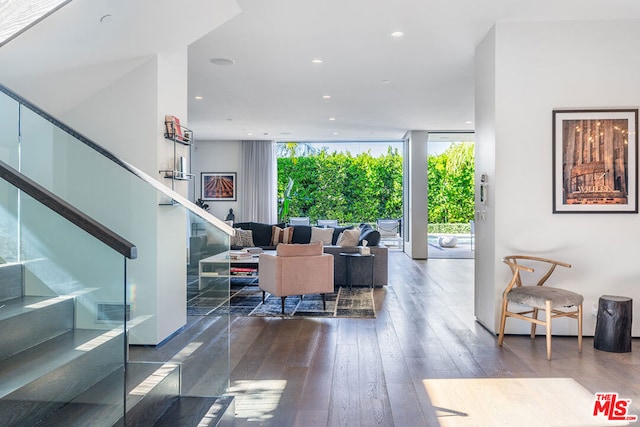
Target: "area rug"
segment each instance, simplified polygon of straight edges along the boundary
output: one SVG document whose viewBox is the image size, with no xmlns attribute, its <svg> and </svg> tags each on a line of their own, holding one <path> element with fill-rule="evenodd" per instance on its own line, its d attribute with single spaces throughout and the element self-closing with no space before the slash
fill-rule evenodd
<svg viewBox="0 0 640 427">
<path fill-rule="evenodd" d="M 239 283 L 234 280 L 229 298 L 214 289 L 207 289 L 195 292 L 191 286 L 187 306 L 187 315 L 198 316 L 210 315 L 217 316 L 229 314 L 233 316 L 266 317 L 325 317 L 376 318 L 372 289 L 356 287 L 351 290 L 345 287 L 341 287 L 334 293 L 326 294 L 326 309 L 323 309 L 322 297 L 318 294 L 299 296 L 290 296 L 286 298 L 284 314 L 282 314 L 281 298 L 266 294 L 265 303 L 262 302 L 262 291 L 257 285 L 255 279 Z"/>
</svg>

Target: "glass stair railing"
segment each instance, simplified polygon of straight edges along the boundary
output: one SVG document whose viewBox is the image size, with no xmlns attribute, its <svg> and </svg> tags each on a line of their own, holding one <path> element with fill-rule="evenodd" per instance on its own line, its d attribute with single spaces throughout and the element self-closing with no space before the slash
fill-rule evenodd
<svg viewBox="0 0 640 427">
<path fill-rule="evenodd" d="M 136 417 L 149 415 L 138 402 L 153 401 L 153 387 L 137 385 L 159 377 L 173 386 L 179 385 L 186 369 L 198 369 L 202 366 L 161 365 L 127 362 L 125 349 L 131 344 L 156 345 L 170 338 L 186 324 L 188 287 L 206 286 L 218 295 L 229 295 L 229 274 L 200 281 L 198 264 L 200 258 L 227 251 L 233 229 L 161 183 L 121 160 L 102 147 L 66 126 L 0 85 L 0 160 L 35 187 L 38 200 L 14 186 L 9 173 L 0 172 L 0 240 L 0 283 L 6 282 L 1 272 L 12 278 L 18 275 L 21 285 L 0 295 L 0 321 L 4 312 L 3 301 L 16 297 L 17 288 L 23 289 L 28 297 L 46 298 L 29 304 L 27 312 L 43 306 L 50 310 L 63 312 L 62 330 L 79 328 L 94 336 L 81 341 L 68 337 L 61 352 L 96 355 L 82 358 L 84 365 L 66 365 L 58 370 L 44 371 L 50 357 L 37 359 L 42 369 L 9 368 L 13 371 L 33 371 L 38 377 L 22 385 L 21 397 L 10 395 L 21 380 L 0 370 L 0 425 L 30 425 L 2 421 L 3 407 L 11 413 L 14 402 L 26 402 L 35 406 L 46 403 L 43 410 L 51 420 L 79 420 L 64 425 L 85 425 L 82 420 L 95 418 L 95 413 L 84 409 L 81 402 L 95 402 L 92 408 L 120 420 L 125 412 L 127 424 L 134 425 Z M 221 396 L 228 392 L 230 374 L 228 310 L 220 310 L 215 322 L 222 332 L 216 336 L 216 351 L 209 356 L 216 372 L 200 395 Z M 81 385 L 85 392 L 55 393 L 56 397 L 40 396 L 52 381 L 70 387 L 85 376 L 90 380 Z M 39 197 L 42 193 L 50 195 L 76 213 L 74 226 L 59 217 L 55 203 L 44 203 Z M 189 251 L 192 229 L 207 235 L 209 253 Z M 30 343 L 28 348 L 43 348 L 48 341 L 29 327 L 20 339 Z M 123 242 L 135 242 L 135 253 L 123 264 L 123 253 L 110 248 Z M 0 327 L 0 346 L 13 335 L 13 328 Z M 106 245 L 85 232 L 92 227 L 106 236 Z M 96 349 L 107 350 L 105 356 L 99 356 Z M 124 380 L 124 372 L 136 379 Z M 173 399 L 182 392 L 176 390 Z"/>
<path fill-rule="evenodd" d="M 73 425 L 84 408 L 101 408 L 105 425 L 111 425 L 124 418 L 125 406 L 122 392 L 125 388 L 126 342 L 125 284 L 128 259 L 136 258 L 136 247 L 23 176 L 0 161 L 0 194 L 2 214 L 0 218 L 0 396 L 0 425 L 11 426 L 49 425 L 53 415 L 73 406 L 77 409 L 66 425 Z M 109 305 L 108 316 L 96 318 L 96 311 L 103 304 Z M 102 394 L 88 394 L 93 387 L 109 383 Z M 81 401 L 92 396 L 92 404 L 81 408 Z"/>
</svg>

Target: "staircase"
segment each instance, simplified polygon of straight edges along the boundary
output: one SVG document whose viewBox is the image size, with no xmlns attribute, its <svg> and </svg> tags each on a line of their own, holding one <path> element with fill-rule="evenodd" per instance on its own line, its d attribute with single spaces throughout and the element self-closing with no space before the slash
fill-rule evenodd
<svg viewBox="0 0 640 427">
<path fill-rule="evenodd" d="M 125 363 L 126 341 L 122 326 L 110 330 L 78 329 L 74 327 L 75 296 L 27 296 L 23 294 L 25 267 L 21 264 L 2 264 L 0 268 L 0 426 L 162 426 L 232 425 L 233 399 L 225 397 L 180 397 L 180 368 L 178 364 L 138 363 Z"/>
</svg>

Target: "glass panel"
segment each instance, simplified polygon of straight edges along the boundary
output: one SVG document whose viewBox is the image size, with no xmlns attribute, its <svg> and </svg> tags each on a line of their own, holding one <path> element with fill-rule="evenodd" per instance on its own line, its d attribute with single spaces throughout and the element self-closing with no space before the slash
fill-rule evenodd
<svg viewBox="0 0 640 427">
<path fill-rule="evenodd" d="M 105 417 L 105 426 L 115 422 L 125 414 L 123 401 L 125 354 L 125 262 L 122 256 L 46 207 L 4 181 L 0 181 L 0 193 L 2 197 L 2 223 L 12 225 L 3 236 L 0 258 L 12 261 L 0 264 L 0 291 L 3 307 L 0 323 L 3 347 L 0 351 L 0 388 L 3 396 L 15 403 L 0 406 L 0 424 L 9 419 L 19 425 L 31 425 L 50 414 L 65 403 L 85 399 L 90 388 L 102 382 L 112 384 L 100 394 L 91 397 L 96 405 L 110 405 L 112 409 Z M 18 267 L 21 274 L 12 273 Z"/>
<path fill-rule="evenodd" d="M 228 251 L 229 247 L 229 236 L 197 215 L 191 213 L 189 217 L 191 232 L 189 240 L 188 313 L 191 319 L 198 321 L 204 317 L 209 324 L 208 342 L 203 343 L 207 348 L 202 350 L 199 364 L 184 364 L 183 369 L 183 393 L 202 396 L 219 396 L 228 393 L 230 368 L 230 328 L 229 305 L 230 283 Z M 204 372 L 197 372 L 201 362 L 210 367 Z M 195 382 L 188 382 L 192 378 L 198 378 Z"/>
<path fill-rule="evenodd" d="M 19 156 L 18 146 L 19 136 L 19 105 L 16 101 L 0 91 L 0 159 L 12 167 L 17 169 L 19 166 L 18 162 Z"/>
<path fill-rule="evenodd" d="M 19 120 L 20 137 L 7 137 L 0 142 L 1 160 L 10 162 L 24 174 L 105 226 L 136 245 L 138 258 L 127 262 L 126 289 L 122 289 L 123 279 L 122 256 L 119 268 L 107 259 L 109 250 L 91 249 L 91 245 L 49 217 L 44 217 L 43 208 L 0 187 L 0 200 L 5 215 L 0 220 L 0 228 L 8 236 L 24 236 L 0 240 L 1 256 L 13 261 L 28 262 L 29 290 L 41 292 L 73 292 L 79 306 L 75 319 L 84 330 L 111 326 L 113 313 L 128 315 L 127 332 L 129 345 L 153 346 L 170 341 L 195 322 L 206 321 L 212 334 L 206 343 L 190 342 L 179 354 L 198 357 L 198 362 L 182 366 L 181 394 L 186 395 L 218 396 L 228 392 L 230 370 L 229 351 L 229 265 L 225 253 L 229 248 L 229 236 L 167 195 L 36 113 L 21 105 L 19 111 L 14 101 L 0 93 L 0 112 L 8 111 L 13 119 L 0 121 L 0 126 L 10 128 L 12 120 Z M 191 298 L 205 293 L 216 302 L 210 310 L 199 310 L 188 304 Z M 200 274 L 201 261 L 217 255 L 223 261 L 215 263 L 216 278 L 213 274 Z M 141 393 L 146 387 L 137 387 L 127 393 Z M 207 237 L 199 247 L 195 236 Z M 81 291 L 75 288 L 77 283 L 88 284 Z M 120 299 L 115 298 L 117 282 L 120 287 Z"/>
</svg>

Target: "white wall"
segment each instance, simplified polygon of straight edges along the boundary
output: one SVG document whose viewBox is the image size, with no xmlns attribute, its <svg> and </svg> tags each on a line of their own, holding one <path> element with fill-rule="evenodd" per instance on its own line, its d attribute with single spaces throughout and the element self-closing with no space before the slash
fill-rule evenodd
<svg viewBox="0 0 640 427">
<path fill-rule="evenodd" d="M 640 278 L 636 265 L 640 249 L 636 243 L 640 236 L 640 217 L 636 214 L 552 214 L 552 110 L 562 108 L 586 108 L 639 107 L 640 88 L 636 81 L 640 71 L 640 21 L 623 21 L 520 23 L 499 23 L 476 50 L 477 93 L 476 102 L 477 150 L 476 171 L 489 173 L 489 203 L 486 209 L 486 220 L 477 223 L 476 298 L 494 308 L 488 312 L 476 308 L 477 319 L 492 330 L 497 331 L 501 294 L 509 276 L 508 268 L 500 262 L 504 255 L 516 253 L 538 254 L 572 263 L 573 269 L 561 269 L 554 274 L 564 287 L 582 293 L 585 298 L 584 335 L 593 335 L 596 323 L 591 309 L 601 295 L 611 294 L 634 297 L 637 312 L 640 296 L 638 284 Z M 567 319 L 558 319 L 554 324 L 554 334 L 575 334 L 577 327 Z M 526 333 L 527 322 L 510 321 L 507 331 Z M 495 143 L 495 173 L 490 154 Z M 634 336 L 640 335 L 640 324 L 633 327 Z"/>
<path fill-rule="evenodd" d="M 475 79 L 475 96 L 476 100 L 475 111 L 475 181 L 476 185 L 475 198 L 475 250 L 474 254 L 475 272 L 475 296 L 474 301 L 476 318 L 488 328 L 494 330 L 494 314 L 498 306 L 494 293 L 493 285 L 495 281 L 495 214 L 494 216 L 497 184 L 495 166 L 495 31 L 491 30 L 476 50 Z M 487 175 L 486 197 L 484 204 L 480 202 L 480 186 L 482 173 Z"/>
<path fill-rule="evenodd" d="M 138 247 L 138 259 L 128 262 L 129 294 L 133 317 L 150 316 L 148 320 L 133 329 L 130 334 L 130 341 L 135 344 L 157 344 L 186 324 L 186 258 L 187 224 L 184 209 L 171 206 L 160 206 L 156 190 L 111 163 L 84 152 L 72 153 L 59 152 L 59 157 L 74 156 L 76 168 L 83 172 L 82 177 L 69 180 L 69 185 L 76 187 L 68 200 L 133 243 Z M 153 177 L 157 177 L 170 186 L 170 181 L 160 178 L 159 169 L 172 163 L 173 144 L 164 138 L 164 114 L 171 114 L 182 118 L 186 124 L 186 87 L 187 57 L 185 48 L 160 56 L 154 56 L 101 91 L 93 95 L 64 115 L 62 120 L 94 141 Z M 186 186 L 175 189 L 186 196 Z"/>
<path fill-rule="evenodd" d="M 237 172 L 237 179 L 236 188 L 238 188 L 238 183 L 242 180 L 241 169 L 242 165 L 241 150 L 241 141 L 199 141 L 196 133 L 195 140 L 193 163 L 192 161 L 193 172 L 196 176 L 194 181 L 196 198 L 201 198 L 201 172 Z M 239 219 L 239 201 L 207 201 L 206 203 L 210 206 L 209 212 L 218 218 L 224 220 L 231 208 L 236 214 L 236 220 Z"/>
</svg>

